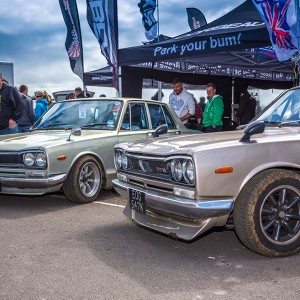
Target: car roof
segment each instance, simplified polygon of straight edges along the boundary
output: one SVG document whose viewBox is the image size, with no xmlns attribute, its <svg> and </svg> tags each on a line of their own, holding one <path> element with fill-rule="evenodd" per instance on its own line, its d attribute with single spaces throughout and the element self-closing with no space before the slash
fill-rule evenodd
<svg viewBox="0 0 300 300">
<path fill-rule="evenodd" d="M 67 100 L 60 101 L 60 102 L 64 102 L 88 101 L 106 100 L 110 100 L 121 101 L 125 102 L 125 103 L 129 101 L 140 101 L 153 103 L 160 104 L 167 104 L 167 103 L 160 101 L 155 100 L 138 98 L 120 97 L 99 97 L 95 98 L 79 98 Z"/>
</svg>

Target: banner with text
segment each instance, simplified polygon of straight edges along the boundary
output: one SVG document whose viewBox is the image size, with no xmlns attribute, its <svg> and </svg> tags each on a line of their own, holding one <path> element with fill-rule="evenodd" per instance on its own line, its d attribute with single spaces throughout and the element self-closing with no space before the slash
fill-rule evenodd
<svg viewBox="0 0 300 300">
<path fill-rule="evenodd" d="M 142 22 L 144 26 L 145 30 L 145 35 L 147 39 L 151 41 L 158 37 L 158 23 L 156 20 L 154 16 L 154 12 L 156 8 L 157 4 L 157 0 L 141 0 L 139 4 L 138 5 L 140 9 L 140 11 L 142 15 Z"/>
<path fill-rule="evenodd" d="M 101 52 L 105 57 L 109 65 L 112 69 L 114 87 L 119 91 L 118 78 L 118 63 L 117 59 L 118 41 L 118 34 L 117 11 L 117 0 L 86 0 L 87 6 L 87 19 L 88 23 L 98 41 L 100 45 Z"/>
<path fill-rule="evenodd" d="M 203 26 L 207 25 L 207 22 L 205 17 L 201 11 L 195 8 L 186 8 L 188 18 L 188 22 L 191 30 L 195 30 Z"/>
<path fill-rule="evenodd" d="M 76 74 L 83 80 L 83 75 L 84 71 L 83 64 L 83 55 L 81 34 L 79 17 L 78 12 L 76 1 L 64 0 L 59 0 L 60 5 L 62 13 L 67 29 L 67 35 L 65 45 L 66 50 L 69 58 L 72 71 Z"/>
</svg>

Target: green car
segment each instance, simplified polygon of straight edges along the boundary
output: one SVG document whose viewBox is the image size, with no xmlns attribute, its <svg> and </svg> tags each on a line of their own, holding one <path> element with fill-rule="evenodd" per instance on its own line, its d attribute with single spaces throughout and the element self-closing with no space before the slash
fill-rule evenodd
<svg viewBox="0 0 300 300">
<path fill-rule="evenodd" d="M 115 145 L 121 142 L 150 139 L 154 137 L 154 133 L 157 128 L 161 128 L 163 124 L 167 124 L 168 130 L 167 135 L 176 135 L 182 133 L 186 134 L 196 132 L 187 129 L 173 111 L 164 103 L 148 100 L 116 98 L 106 99 L 79 99 L 59 102 L 52 106 L 48 112 L 37 121 L 29 133 L 1 136 L 0 141 L 0 193 L 27 195 L 41 195 L 46 193 L 55 192 L 63 188 L 64 193 L 69 201 L 79 203 L 86 203 L 94 201 L 102 189 L 108 189 L 112 187 L 112 179 L 116 177 L 116 172 L 114 166 L 114 154 L 113 149 Z"/>
</svg>

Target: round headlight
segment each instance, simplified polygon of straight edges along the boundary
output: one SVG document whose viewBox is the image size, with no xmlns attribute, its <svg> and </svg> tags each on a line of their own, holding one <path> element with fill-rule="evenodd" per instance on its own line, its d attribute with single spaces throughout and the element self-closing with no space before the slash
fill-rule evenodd
<svg viewBox="0 0 300 300">
<path fill-rule="evenodd" d="M 173 161 L 172 159 L 171 166 L 171 170 L 173 178 L 177 181 L 181 181 L 183 176 L 183 173 L 182 164 L 179 159 L 174 159 Z"/>
<path fill-rule="evenodd" d="M 46 155 L 43 153 L 38 153 L 35 159 L 36 165 L 39 167 L 45 167 L 46 165 Z"/>
<path fill-rule="evenodd" d="M 195 178 L 194 171 L 194 165 L 192 161 L 190 160 L 185 160 L 183 164 L 183 172 L 184 180 L 188 183 L 194 183 Z"/>
<path fill-rule="evenodd" d="M 115 154 L 115 158 L 116 168 L 119 169 L 122 167 L 122 152 L 120 151 L 116 151 Z"/>
<path fill-rule="evenodd" d="M 35 159 L 34 153 L 33 155 L 32 153 L 27 153 L 23 156 L 23 160 L 25 165 L 30 167 L 34 165 Z"/>
<path fill-rule="evenodd" d="M 125 171 L 127 169 L 128 165 L 128 159 L 124 151 L 122 154 L 122 167 Z"/>
</svg>

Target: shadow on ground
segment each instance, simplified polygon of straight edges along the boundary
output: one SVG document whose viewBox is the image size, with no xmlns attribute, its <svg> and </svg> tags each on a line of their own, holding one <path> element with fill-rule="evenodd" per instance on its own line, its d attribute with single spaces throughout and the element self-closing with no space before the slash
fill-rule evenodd
<svg viewBox="0 0 300 300">
<path fill-rule="evenodd" d="M 65 209 L 71 209 L 74 205 L 65 199 L 62 194 L 50 194 L 52 195 L 40 196 L 30 196 L 8 195 L 0 195 L 0 219 L 14 219 L 23 218 L 35 215 L 48 213 Z"/>
<path fill-rule="evenodd" d="M 139 285 L 154 293 L 160 294 L 181 292 L 181 286 L 189 286 L 191 290 L 205 289 L 208 285 L 229 290 L 240 284 L 263 283 L 263 282 L 274 283 L 281 280 L 284 273 L 287 278 L 299 277 L 298 271 L 300 267 L 299 255 L 287 258 L 271 259 L 255 254 L 244 247 L 237 238 L 233 230 L 216 231 L 206 235 L 192 243 L 179 242 L 136 226 L 128 222 L 127 225 L 116 223 L 100 227 L 86 233 L 81 237 L 89 246 L 98 260 L 135 281 Z"/>
</svg>

